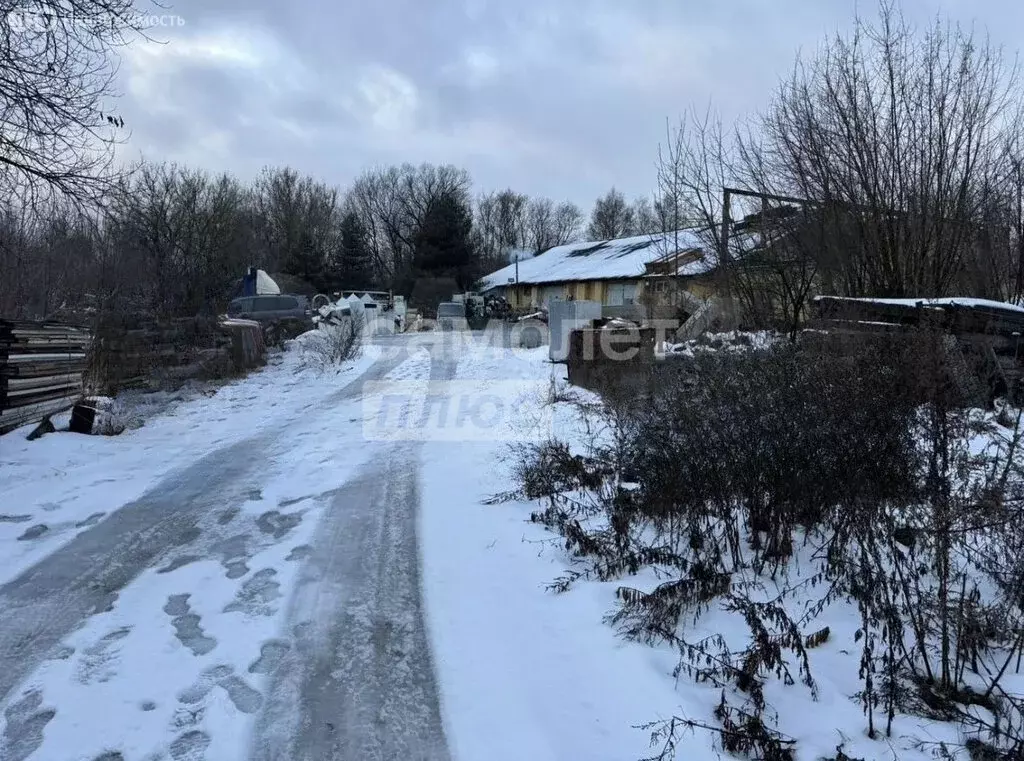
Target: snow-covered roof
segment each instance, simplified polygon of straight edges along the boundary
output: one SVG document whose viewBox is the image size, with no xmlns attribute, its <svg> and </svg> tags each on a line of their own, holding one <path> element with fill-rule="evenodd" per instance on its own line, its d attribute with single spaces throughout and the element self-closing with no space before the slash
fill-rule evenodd
<svg viewBox="0 0 1024 761">
<path fill-rule="evenodd" d="M 518 261 L 518 283 L 533 284 L 614 279 L 638 278 L 644 276 L 647 264 L 676 253 L 704 248 L 698 229 L 610 240 L 567 244 L 551 248 L 536 256 Z M 481 282 L 483 289 L 505 286 L 516 279 L 516 264 L 514 263 L 484 277 Z M 702 274 L 714 268 L 716 259 L 712 256 L 705 257 L 680 267 L 678 275 L 689 276 Z"/>
</svg>

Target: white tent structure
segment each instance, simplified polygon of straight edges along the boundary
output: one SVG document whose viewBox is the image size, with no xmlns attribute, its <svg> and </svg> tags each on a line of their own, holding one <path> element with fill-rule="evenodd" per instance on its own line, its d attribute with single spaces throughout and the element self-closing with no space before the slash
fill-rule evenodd
<svg viewBox="0 0 1024 761">
<path fill-rule="evenodd" d="M 256 277 L 256 295 L 277 295 L 281 293 L 280 288 L 274 280 L 263 270 L 257 270 Z"/>
<path fill-rule="evenodd" d="M 350 309 L 350 312 L 353 317 L 362 316 L 365 311 L 365 302 L 358 296 L 353 294 L 343 301 L 347 301 Z"/>
</svg>

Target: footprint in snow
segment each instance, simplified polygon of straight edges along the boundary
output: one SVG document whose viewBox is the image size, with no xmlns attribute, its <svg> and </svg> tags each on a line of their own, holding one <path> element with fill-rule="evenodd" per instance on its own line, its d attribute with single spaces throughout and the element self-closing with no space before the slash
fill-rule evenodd
<svg viewBox="0 0 1024 761">
<path fill-rule="evenodd" d="M 106 682 L 116 676 L 115 666 L 118 655 L 116 643 L 125 638 L 131 631 L 131 627 L 121 627 L 106 634 L 95 643 L 82 651 L 82 656 L 78 666 L 77 678 L 80 683 L 86 685 Z"/>
<path fill-rule="evenodd" d="M 243 583 L 234 600 L 225 607 L 223 613 L 240 612 L 250 615 L 259 615 L 268 616 L 273 615 L 275 609 L 269 604 L 281 597 L 279 582 L 274 578 L 278 573 L 274 568 L 266 568 L 257 572 Z"/>
<path fill-rule="evenodd" d="M 49 527 L 45 524 L 38 524 L 29 528 L 21 535 L 16 538 L 20 541 L 27 541 L 37 539 L 49 531 Z"/>
<path fill-rule="evenodd" d="M 283 514 L 275 510 L 261 514 L 257 520 L 257 525 L 264 534 L 272 535 L 276 539 L 281 539 L 291 530 L 300 524 L 302 519 L 301 513 L 295 513 Z"/>
<path fill-rule="evenodd" d="M 261 645 L 260 657 L 247 667 L 250 673 L 266 675 L 275 671 L 291 648 L 289 641 L 278 639 L 271 639 Z"/>
<path fill-rule="evenodd" d="M 220 556 L 222 566 L 225 568 L 227 578 L 232 579 L 240 578 L 250 571 L 246 561 L 251 557 L 248 547 L 251 537 L 247 534 L 240 534 L 228 538 L 214 546 L 213 551 Z"/>
<path fill-rule="evenodd" d="M 25 761 L 42 746 L 44 728 L 56 715 L 55 709 L 42 709 L 42 693 L 38 690 L 31 690 L 23 695 L 21 699 L 9 706 L 5 712 L 6 726 L 0 740 L 0 757 L 7 761 Z"/>
<path fill-rule="evenodd" d="M 205 634 L 200 625 L 201 619 L 199 615 L 192 612 L 188 602 L 189 594 L 170 595 L 163 609 L 166 614 L 172 617 L 172 624 L 175 628 L 175 637 L 196 656 L 204 655 L 212 651 L 217 646 L 217 640 Z"/>
<path fill-rule="evenodd" d="M 210 745 L 211 739 L 206 733 L 198 730 L 192 730 L 179 736 L 170 744 L 169 751 L 173 761 L 203 761 L 205 757 L 205 752 Z"/>
<path fill-rule="evenodd" d="M 179 694 L 179 702 L 187 706 L 198 704 L 204 700 L 215 687 L 223 689 L 236 709 L 245 714 L 255 714 L 263 704 L 262 694 L 252 687 L 241 677 L 235 674 L 231 666 L 219 665 L 206 670 L 202 673 L 196 683 Z"/>
<path fill-rule="evenodd" d="M 90 527 L 98 523 L 106 514 L 105 512 L 98 512 L 92 514 L 85 519 L 75 524 L 75 527 L 80 529 Z"/>
</svg>

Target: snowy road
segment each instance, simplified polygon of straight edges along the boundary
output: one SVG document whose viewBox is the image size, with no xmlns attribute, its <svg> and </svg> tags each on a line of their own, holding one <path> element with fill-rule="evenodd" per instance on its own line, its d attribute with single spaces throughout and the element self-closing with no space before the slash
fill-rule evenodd
<svg viewBox="0 0 1024 761">
<path fill-rule="evenodd" d="M 419 495 L 420 442 L 380 448 L 358 476 L 334 494 L 299 582 L 288 615 L 295 642 L 276 644 L 280 658 L 272 675 L 266 703 L 255 732 L 252 761 L 307 761 L 357 759 L 368 761 L 442 761 L 449 758 L 442 726 L 438 693 L 423 617 L 416 532 Z M 438 353 L 431 363 L 431 381 L 452 379 L 456 362 Z"/>
<path fill-rule="evenodd" d="M 129 757 L 126 738 L 98 737 L 97 751 L 87 753 L 81 723 L 90 721 L 87 705 L 74 705 L 62 726 L 67 702 L 37 687 L 15 691 L 32 674 L 42 672 L 44 683 L 61 683 L 64 670 L 77 687 L 117 682 L 134 641 L 138 669 L 151 669 L 149 690 L 158 692 L 163 677 L 192 679 L 176 693 L 176 702 L 145 699 L 135 702 L 134 711 L 164 714 L 166 742 L 161 749 L 144 741 L 133 746 L 147 757 L 189 761 L 227 757 L 224 751 L 241 738 L 217 738 L 210 693 L 221 687 L 235 713 L 257 714 L 249 751 L 233 746 L 230 757 L 258 759 L 444 759 L 448 757 L 420 597 L 416 523 L 420 445 L 355 441 L 333 426 L 337 419 L 358 424 L 363 383 L 396 377 L 407 382 L 452 377 L 454 358 L 416 356 L 397 341 L 390 351 L 344 387 L 293 408 L 241 439 L 211 451 L 190 465 L 167 475 L 137 498 L 87 524 L 71 539 L 0 587 L 0 705 L 6 705 L 0 755 L 5 760 L 82 758 L 115 761 Z M 217 577 L 241 583 L 219 613 L 245 626 L 259 652 L 242 677 L 243 662 L 219 652 L 214 622 L 201 614 L 204 574 L 199 584 L 185 582 L 186 576 L 219 562 Z M 146 599 L 168 617 L 178 640 L 174 653 L 159 652 L 143 635 L 132 638 L 144 613 L 127 601 L 141 576 L 153 579 L 177 579 L 165 600 Z M 249 562 L 274 553 L 276 543 L 294 534 L 307 512 L 316 518 L 309 542 L 277 555 L 298 568 L 291 584 L 280 561 L 250 574 Z M 279 501 L 277 510 L 266 510 L 264 494 L 285 476 L 303 483 L 304 494 Z M 284 620 L 273 627 L 280 636 L 260 638 L 260 617 L 276 618 L 276 600 L 290 593 Z M 323 474 L 334 464 L 343 475 L 328 484 L 301 478 L 311 459 Z M 92 643 L 78 649 L 67 643 L 88 634 Z M 329 442 L 314 449 L 301 444 L 310 439 Z M 182 649 L 194 656 L 195 666 L 181 661 Z M 249 682 L 266 681 L 262 692 Z M 288 459 L 300 450 L 303 460 Z"/>
</svg>

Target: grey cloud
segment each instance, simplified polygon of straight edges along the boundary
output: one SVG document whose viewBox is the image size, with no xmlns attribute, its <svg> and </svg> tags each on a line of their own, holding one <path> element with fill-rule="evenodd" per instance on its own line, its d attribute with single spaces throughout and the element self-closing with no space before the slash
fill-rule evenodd
<svg viewBox="0 0 1024 761">
<path fill-rule="evenodd" d="M 823 3 L 807 0 L 706 2 L 597 0 L 496 2 L 489 0 L 382 0 L 341 3 L 319 0 L 286 6 L 277 0 L 255 0 L 240 8 L 229 0 L 187 0 L 170 9 L 186 19 L 179 40 L 231 38 L 238 44 L 274 47 L 263 66 L 248 67 L 212 58 L 168 63 L 167 105 L 130 95 L 123 104 L 135 127 L 133 147 L 246 173 L 263 164 L 289 164 L 343 186 L 365 167 L 388 162 L 448 161 L 468 168 L 480 189 L 506 186 L 588 204 L 613 183 L 631 196 L 650 193 L 654 178 L 653 163 L 666 119 L 713 100 L 729 119 L 764 106 L 779 77 L 789 72 L 798 49 L 813 50 L 824 36 L 848 25 L 857 4 L 852 0 Z M 988 6 L 957 0 L 945 7 L 964 23 L 977 13 L 995 36 L 1024 19 L 1024 11 L 1007 1 Z M 927 0 L 906 0 L 907 15 L 926 23 L 937 9 Z M 229 148 L 207 138 L 225 130 L 232 135 Z M 375 73 L 376 89 L 361 91 L 367 72 Z M 298 125 L 298 132 L 281 125 L 284 120 Z"/>
</svg>

